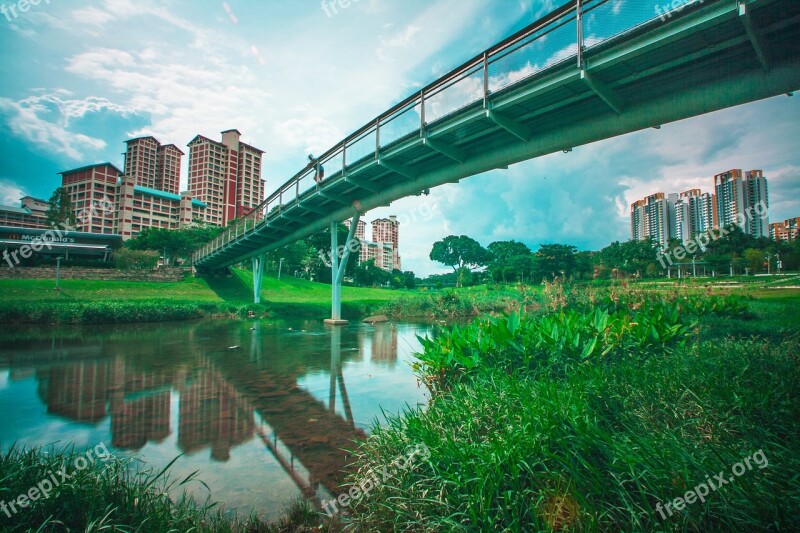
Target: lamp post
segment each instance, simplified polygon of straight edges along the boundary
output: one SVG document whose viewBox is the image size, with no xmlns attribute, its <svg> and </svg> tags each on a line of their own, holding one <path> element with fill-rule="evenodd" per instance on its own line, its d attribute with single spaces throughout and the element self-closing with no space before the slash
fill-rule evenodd
<svg viewBox="0 0 800 533">
<path fill-rule="evenodd" d="M 284 259 L 285 258 L 280 258 L 279 263 L 278 279 L 280 279 L 281 278 L 282 266 Z"/>
<path fill-rule="evenodd" d="M 60 266 L 62 258 L 58 256 L 57 261 L 56 282 L 56 290 L 60 291 Z"/>
</svg>

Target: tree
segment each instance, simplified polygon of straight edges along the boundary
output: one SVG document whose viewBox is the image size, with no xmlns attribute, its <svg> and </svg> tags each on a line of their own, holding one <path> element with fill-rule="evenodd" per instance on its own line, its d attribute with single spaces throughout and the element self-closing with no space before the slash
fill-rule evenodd
<svg viewBox="0 0 800 533">
<path fill-rule="evenodd" d="M 594 273 L 594 263 L 596 252 L 581 251 L 576 254 L 576 268 L 575 272 L 577 277 L 581 279 L 591 279 Z"/>
<path fill-rule="evenodd" d="M 765 263 L 765 255 L 763 251 L 758 249 L 750 248 L 744 251 L 743 257 L 747 262 L 750 272 L 754 274 L 762 270 Z"/>
<path fill-rule="evenodd" d="M 307 240 L 300 240 L 267 253 L 267 263 L 276 273 L 280 267 L 283 274 L 291 275 L 296 272 L 301 271 L 307 275 L 310 274 L 313 265 L 320 261 L 319 255 L 317 250 L 308 244 Z"/>
<path fill-rule="evenodd" d="M 143 229 L 136 238 L 129 241 L 126 245 L 130 250 L 149 250 L 164 254 L 165 263 L 171 259 L 173 262 L 179 259 L 189 260 L 193 252 L 214 238 L 222 232 L 222 228 L 207 224 L 192 224 L 179 230 L 170 230 L 163 228 L 156 228 L 152 227 Z"/>
<path fill-rule="evenodd" d="M 391 275 L 387 272 L 375 266 L 374 259 L 371 259 L 356 266 L 353 276 L 353 280 L 357 285 L 365 287 L 379 286 L 383 285 L 391 280 Z"/>
<path fill-rule="evenodd" d="M 534 254 L 536 258 L 536 267 L 541 278 L 568 277 L 572 275 L 575 271 L 577 262 L 575 255 L 577 251 L 576 247 L 570 245 L 552 244 L 541 245 L 539 250 Z"/>
<path fill-rule="evenodd" d="M 656 264 L 658 255 L 656 242 L 649 238 L 645 240 L 632 240 L 622 243 L 618 242 L 614 242 L 600 251 L 599 256 L 600 261 L 608 270 L 612 270 L 616 269 L 627 274 L 654 272 L 648 267 L 652 264 Z M 664 258 L 664 265 L 668 267 L 668 260 Z M 675 249 L 670 246 L 670 250 Z"/>
<path fill-rule="evenodd" d="M 403 274 L 403 286 L 407 289 L 415 289 L 417 281 L 414 271 L 404 271 Z"/>
<path fill-rule="evenodd" d="M 491 277 L 497 281 L 506 282 L 509 275 L 521 280 L 530 272 L 530 259 L 531 251 L 525 244 L 511 240 L 512 241 L 499 241 L 491 243 L 487 248 L 491 255 L 491 259 L 488 266 Z"/>
<path fill-rule="evenodd" d="M 457 286 L 461 287 L 461 281 L 463 277 L 464 269 L 476 268 L 487 265 L 491 257 L 488 251 L 481 246 L 477 241 L 465 235 L 459 236 L 455 236 L 451 235 L 442 240 L 435 243 L 430 254 L 430 259 L 445 265 L 451 267 L 458 276 Z"/>
<path fill-rule="evenodd" d="M 398 289 L 403 288 L 404 284 L 404 275 L 402 271 L 398 269 L 393 269 L 391 273 L 389 282 L 392 289 Z"/>
<path fill-rule="evenodd" d="M 65 189 L 61 187 L 55 190 L 48 201 L 48 208 L 46 212 L 46 224 L 51 227 L 58 227 L 73 231 L 77 226 L 77 221 L 72 203 Z"/>
</svg>

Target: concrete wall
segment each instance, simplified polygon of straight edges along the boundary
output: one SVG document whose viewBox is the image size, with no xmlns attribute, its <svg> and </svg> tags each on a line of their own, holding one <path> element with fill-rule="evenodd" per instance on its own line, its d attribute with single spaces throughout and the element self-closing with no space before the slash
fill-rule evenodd
<svg viewBox="0 0 800 533">
<path fill-rule="evenodd" d="M 161 282 L 177 282 L 184 280 L 185 272 L 183 268 L 174 268 L 140 271 L 122 271 L 114 269 L 71 267 L 61 267 L 61 279 L 97 280 L 104 281 L 138 281 Z M 56 268 L 52 267 L 32 267 L 0 268 L 0 279 L 42 279 L 55 280 Z"/>
</svg>

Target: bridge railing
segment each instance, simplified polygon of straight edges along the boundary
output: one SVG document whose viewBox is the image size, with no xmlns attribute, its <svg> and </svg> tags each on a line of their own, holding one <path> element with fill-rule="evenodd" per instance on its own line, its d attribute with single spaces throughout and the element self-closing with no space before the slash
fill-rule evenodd
<svg viewBox="0 0 800 533">
<path fill-rule="evenodd" d="M 660 0 L 573 0 L 467 62 L 374 119 L 323 154 L 319 159 L 325 170 L 325 183 L 345 178 L 349 168 L 366 160 L 380 158 L 381 149 L 410 136 L 424 136 L 429 126 L 471 106 L 489 107 L 491 97 L 510 89 L 522 82 L 570 62 L 575 62 L 577 68 L 583 67 L 584 54 L 612 39 L 618 38 L 658 19 L 665 22 L 683 11 L 687 12 L 714 2 L 735 0 L 678 0 L 679 4 L 664 0 L 670 7 L 668 11 L 657 6 Z M 282 185 L 259 205 L 194 254 L 194 262 L 201 261 L 229 244 L 245 237 L 262 225 L 282 215 L 284 210 L 309 192 L 321 188 L 314 180 L 315 170 L 307 167 Z"/>
</svg>

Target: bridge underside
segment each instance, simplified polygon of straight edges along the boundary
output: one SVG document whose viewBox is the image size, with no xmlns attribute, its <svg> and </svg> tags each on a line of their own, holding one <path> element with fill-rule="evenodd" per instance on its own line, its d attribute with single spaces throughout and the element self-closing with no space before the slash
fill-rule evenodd
<svg viewBox="0 0 800 533">
<path fill-rule="evenodd" d="M 570 57 L 498 91 L 491 91 L 445 116 L 426 119 L 424 93 L 415 107 L 413 102 L 398 112 L 422 114 L 420 125 L 386 143 L 386 126 L 378 119 L 370 153 L 350 162 L 341 153 L 342 165 L 320 185 L 312 184 L 306 189 L 300 176 L 284 185 L 254 216 L 251 227 L 235 228 L 195 254 L 195 264 L 202 269 L 221 269 L 291 243 L 355 215 L 441 185 L 512 164 L 632 132 L 787 93 L 800 89 L 800 47 L 796 46 L 800 28 L 800 2 L 793 0 L 708 1 L 689 5 L 665 22 L 657 18 L 579 54 L 577 44 Z M 346 141 L 342 153 L 350 147 Z"/>
</svg>

